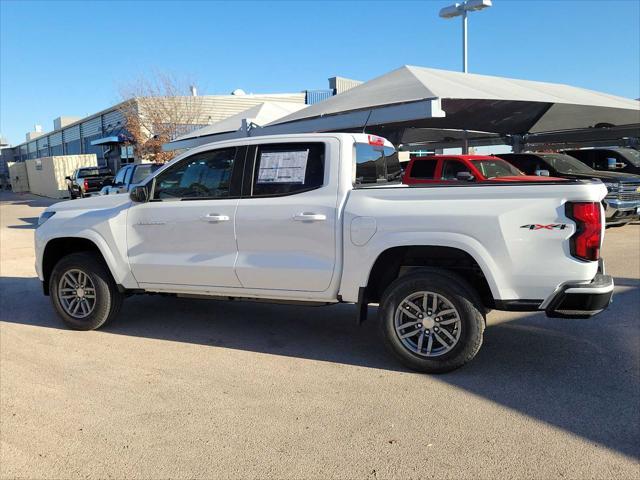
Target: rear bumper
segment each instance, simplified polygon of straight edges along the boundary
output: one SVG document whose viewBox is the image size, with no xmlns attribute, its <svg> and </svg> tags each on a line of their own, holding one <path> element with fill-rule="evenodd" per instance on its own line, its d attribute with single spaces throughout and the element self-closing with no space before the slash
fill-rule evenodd
<svg viewBox="0 0 640 480">
<path fill-rule="evenodd" d="M 606 209 L 605 210 L 606 222 L 608 225 L 615 224 L 623 224 L 631 221 L 638 216 L 638 208 L 640 208 L 640 201 L 634 200 L 625 201 L 612 198 L 605 198 Z"/>
<path fill-rule="evenodd" d="M 588 318 L 601 312 L 607 308 L 611 301 L 614 288 L 613 278 L 609 275 L 602 273 L 598 273 L 590 283 L 575 283 L 569 282 L 564 284 L 542 303 L 539 308 L 544 310 L 547 316 L 553 318 Z"/>
</svg>

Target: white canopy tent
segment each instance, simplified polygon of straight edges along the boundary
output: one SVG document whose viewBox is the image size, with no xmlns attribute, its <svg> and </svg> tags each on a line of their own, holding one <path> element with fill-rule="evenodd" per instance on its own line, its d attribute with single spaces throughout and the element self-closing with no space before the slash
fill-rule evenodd
<svg viewBox="0 0 640 480">
<path fill-rule="evenodd" d="M 522 148 L 530 138 L 540 145 L 552 133 L 554 144 L 561 145 L 570 142 L 612 142 L 623 137 L 637 143 L 640 136 L 640 101 L 567 85 L 447 71 L 413 66 L 404 66 L 316 104 L 308 106 L 277 102 L 267 102 L 179 138 L 164 147 L 168 150 L 187 148 L 224 139 L 256 135 L 342 131 L 365 131 L 383 136 L 407 150 L 416 145 L 441 148 L 464 145 L 490 145 L 508 143 Z"/>
<path fill-rule="evenodd" d="M 274 121 L 261 130 L 261 134 L 293 133 L 318 131 L 365 130 L 388 137 L 396 144 L 421 143 L 420 129 L 424 129 L 424 141 L 442 141 L 451 135 L 451 130 L 487 132 L 487 138 L 495 142 L 495 136 L 522 136 L 541 133 L 630 126 L 640 137 L 640 103 L 634 100 L 567 85 L 464 73 L 409 66 L 404 66 L 334 97 Z M 437 130 L 442 130 L 441 139 L 435 139 Z"/>
</svg>

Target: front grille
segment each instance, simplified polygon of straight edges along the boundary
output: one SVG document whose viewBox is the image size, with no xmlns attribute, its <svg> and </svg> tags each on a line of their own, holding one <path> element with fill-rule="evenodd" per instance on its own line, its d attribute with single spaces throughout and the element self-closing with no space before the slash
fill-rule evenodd
<svg viewBox="0 0 640 480">
<path fill-rule="evenodd" d="M 622 182 L 620 187 L 619 194 L 619 199 L 623 201 L 635 201 L 640 200 L 640 191 L 638 190 L 640 187 L 640 182 Z"/>
</svg>

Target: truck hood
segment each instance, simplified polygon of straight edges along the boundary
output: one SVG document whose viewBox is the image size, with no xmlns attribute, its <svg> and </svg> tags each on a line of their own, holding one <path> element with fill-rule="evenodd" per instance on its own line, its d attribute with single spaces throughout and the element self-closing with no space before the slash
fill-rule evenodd
<svg viewBox="0 0 640 480">
<path fill-rule="evenodd" d="M 128 194 L 117 194 L 115 195 L 95 196 L 60 202 L 52 205 L 47 208 L 46 211 L 72 211 L 76 210 L 81 211 L 108 209 L 121 206 L 131 202 Z"/>
<path fill-rule="evenodd" d="M 595 170 L 590 173 L 579 173 L 563 174 L 562 176 L 566 178 L 587 179 L 595 178 L 599 179 L 603 181 L 618 182 L 640 182 L 640 175 L 635 175 L 626 173 L 602 171 Z"/>
</svg>

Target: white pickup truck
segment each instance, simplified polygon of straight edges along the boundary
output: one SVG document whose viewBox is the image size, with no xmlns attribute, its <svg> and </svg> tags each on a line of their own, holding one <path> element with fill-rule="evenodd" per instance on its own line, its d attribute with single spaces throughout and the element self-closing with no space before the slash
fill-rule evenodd
<svg viewBox="0 0 640 480">
<path fill-rule="evenodd" d="M 410 186 L 400 184 L 400 167 L 394 147 L 385 139 L 366 134 L 329 133 L 246 138 L 210 144 L 191 150 L 169 163 L 127 194 L 58 203 L 44 210 L 35 233 L 38 275 L 60 318 L 73 329 L 93 330 L 116 316 L 126 295 L 156 293 L 219 298 L 262 300 L 315 305 L 342 302 L 357 304 L 357 321 L 366 319 L 368 304 L 379 303 L 379 323 L 385 344 L 408 367 L 428 373 L 455 369 L 474 357 L 481 345 L 488 310 L 544 311 L 549 317 L 588 317 L 606 309 L 615 287 L 599 256 L 604 233 L 602 200 L 608 191 L 599 181 L 577 181 L 500 184 L 469 183 Z"/>
</svg>

